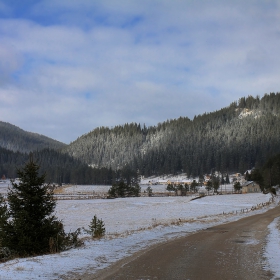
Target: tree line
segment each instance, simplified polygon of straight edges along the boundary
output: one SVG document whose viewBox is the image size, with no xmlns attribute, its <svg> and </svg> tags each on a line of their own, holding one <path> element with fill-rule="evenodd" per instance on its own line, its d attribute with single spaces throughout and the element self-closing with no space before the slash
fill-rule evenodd
<svg viewBox="0 0 280 280">
<path fill-rule="evenodd" d="M 89 133 L 81 136 L 75 141 L 59 149 L 47 148 L 34 150 L 34 157 L 38 159 L 41 168 L 47 171 L 47 180 L 51 182 L 86 184 L 112 184 L 124 173 L 139 174 L 147 176 L 155 175 L 185 173 L 189 176 L 198 176 L 206 173 L 210 173 L 212 169 L 219 170 L 223 173 L 236 172 L 242 173 L 254 167 L 259 168 L 265 163 L 268 158 L 280 152 L 279 138 L 280 134 L 280 93 L 265 94 L 262 98 L 249 96 L 241 98 L 227 107 L 217 111 L 196 116 L 192 120 L 187 117 L 182 117 L 172 120 L 168 120 L 155 126 L 148 127 L 134 123 L 117 126 L 113 128 L 101 127 L 95 129 Z M 28 152 L 16 151 L 6 148 L 0 148 L 0 174 L 12 178 L 16 176 L 16 167 L 24 164 L 28 157 Z"/>
<path fill-rule="evenodd" d="M 249 96 L 241 98 L 227 107 L 217 111 L 196 116 L 191 120 L 186 117 L 166 121 L 155 126 L 148 127 L 134 123 L 117 126 L 113 128 L 103 127 L 98 128 L 89 133 L 82 136 L 66 147 L 63 151 L 87 164 L 97 167 L 106 167 L 115 170 L 126 165 L 146 176 L 165 174 L 174 174 L 184 172 L 191 176 L 196 176 L 210 172 L 214 168 L 224 173 L 233 172 L 242 172 L 253 167 L 261 167 L 270 156 L 280 152 L 280 146 L 278 140 L 280 136 L 280 93 L 265 94 L 262 98 Z"/>
<path fill-rule="evenodd" d="M 128 182 L 137 177 L 138 175 L 136 171 L 127 166 L 121 169 L 115 170 L 106 167 L 96 168 L 91 167 L 77 159 L 74 158 L 57 150 L 45 149 L 44 150 L 33 152 L 33 158 L 40 166 L 39 170 L 40 174 L 46 173 L 46 181 L 52 183 L 56 183 L 60 184 L 64 183 L 81 184 L 91 184 L 110 185 L 117 181 L 122 179 Z M 0 174 L 1 178 L 3 175 L 7 178 L 16 178 L 17 174 L 17 170 L 25 165 L 29 158 L 29 154 L 26 153 L 14 152 L 0 147 Z"/>
</svg>

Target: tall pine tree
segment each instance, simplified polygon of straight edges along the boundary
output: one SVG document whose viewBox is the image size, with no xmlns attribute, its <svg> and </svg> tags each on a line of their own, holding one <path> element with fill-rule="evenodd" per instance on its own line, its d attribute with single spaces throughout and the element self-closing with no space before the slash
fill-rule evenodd
<svg viewBox="0 0 280 280">
<path fill-rule="evenodd" d="M 65 235 L 62 223 L 53 215 L 56 203 L 53 197 L 53 189 L 47 184 L 45 184 L 45 175 L 39 175 L 39 166 L 34 161 L 31 155 L 29 162 L 20 170 L 18 170 L 19 182 L 12 182 L 12 187 L 9 189 L 7 197 L 7 204 L 1 200 L 0 211 L 3 217 L 0 221 L 0 236 L 1 246 L 9 249 L 20 256 L 24 256 L 48 253 L 50 252 L 50 241 L 54 242 L 58 251 Z"/>
</svg>

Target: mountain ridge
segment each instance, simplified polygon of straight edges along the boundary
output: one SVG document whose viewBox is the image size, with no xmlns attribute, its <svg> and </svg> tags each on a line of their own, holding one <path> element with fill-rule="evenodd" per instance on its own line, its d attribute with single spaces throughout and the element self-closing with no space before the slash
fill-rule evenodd
<svg viewBox="0 0 280 280">
<path fill-rule="evenodd" d="M 53 149 L 76 159 L 83 164 L 95 168 L 106 168 L 110 170 L 116 170 L 128 168 L 146 176 L 165 174 L 187 173 L 190 177 L 208 173 L 213 169 L 225 172 L 243 172 L 254 167 L 260 166 L 270 157 L 280 152 L 279 140 L 280 136 L 280 93 L 265 94 L 262 98 L 249 96 L 241 98 L 228 106 L 216 111 L 195 116 L 192 120 L 187 117 L 182 117 L 165 121 L 154 126 L 147 127 L 136 123 L 128 123 L 111 128 L 107 127 L 98 127 L 87 133 L 82 135 L 68 145 L 39 134 L 28 132 L 8 123 L 0 122 L 0 147 L 16 152 L 25 153 L 49 149 Z M 55 153 L 49 153 L 51 158 Z"/>
<path fill-rule="evenodd" d="M 67 145 L 63 143 L 43 135 L 36 133 L 26 131 L 14 125 L 7 122 L 0 121 L 0 147 L 16 152 L 18 151 L 24 153 L 33 152 L 31 151 L 46 149 L 44 148 L 49 148 L 57 150 L 62 148 Z"/>
<path fill-rule="evenodd" d="M 65 147 L 63 151 L 77 158 L 91 166 L 118 169 L 127 165 L 143 174 L 150 175 L 161 173 L 174 173 L 182 171 L 192 175 L 196 175 L 207 172 L 214 167 L 224 171 L 249 169 L 264 163 L 266 158 L 280 151 L 278 140 L 280 136 L 280 120 L 279 116 L 280 108 L 280 93 L 265 94 L 262 98 L 253 96 L 244 97 L 226 107 L 216 111 L 196 116 L 191 120 L 187 117 L 179 117 L 178 119 L 168 120 L 155 126 L 147 127 L 134 123 L 117 126 L 113 128 L 99 127 L 80 137 Z"/>
</svg>

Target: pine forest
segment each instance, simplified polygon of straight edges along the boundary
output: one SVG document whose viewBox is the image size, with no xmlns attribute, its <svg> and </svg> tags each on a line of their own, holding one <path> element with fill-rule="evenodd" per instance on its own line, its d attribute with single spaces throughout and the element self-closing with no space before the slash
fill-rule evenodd
<svg viewBox="0 0 280 280">
<path fill-rule="evenodd" d="M 262 98 L 252 96 L 244 97 L 217 111 L 195 116 L 192 120 L 183 116 L 176 119 L 168 120 L 155 126 L 146 127 L 145 125 L 133 123 L 121 125 L 112 128 L 100 127 L 80 137 L 68 145 L 37 135 L 24 137 L 20 135 L 27 135 L 23 131 L 11 125 L 4 123 L 0 126 L 0 144 L 1 148 L 0 159 L 0 173 L 12 179 L 16 173 L 16 167 L 24 164 L 28 158 L 28 153 L 32 150 L 42 169 L 47 170 L 47 179 L 52 182 L 76 183 L 85 184 L 110 184 L 116 178 L 130 174 L 135 174 L 147 176 L 156 175 L 185 173 L 189 176 L 196 176 L 208 173 L 215 169 L 223 173 L 236 172 L 244 173 L 246 170 L 263 166 L 268 159 L 280 153 L 280 93 L 265 94 Z M 20 139 L 18 143 L 15 139 Z"/>
</svg>

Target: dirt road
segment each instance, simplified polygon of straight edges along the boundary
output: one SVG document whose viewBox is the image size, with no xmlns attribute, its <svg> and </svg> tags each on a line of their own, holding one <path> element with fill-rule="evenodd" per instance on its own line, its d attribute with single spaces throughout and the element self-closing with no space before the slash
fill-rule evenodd
<svg viewBox="0 0 280 280">
<path fill-rule="evenodd" d="M 274 219 L 280 215 L 280 206 L 261 214 L 244 218 L 238 221 L 210 228 L 183 238 L 159 245 L 118 262 L 114 265 L 94 275 L 84 275 L 81 279 L 119 280 L 126 279 L 158 279 L 163 280 L 180 279 L 188 279 L 192 280 L 209 279 L 220 280 L 243 279 L 253 280 L 264 279 L 271 279 L 272 274 L 262 269 L 262 250 L 265 244 L 265 239 L 267 232 L 267 227 Z"/>
</svg>

